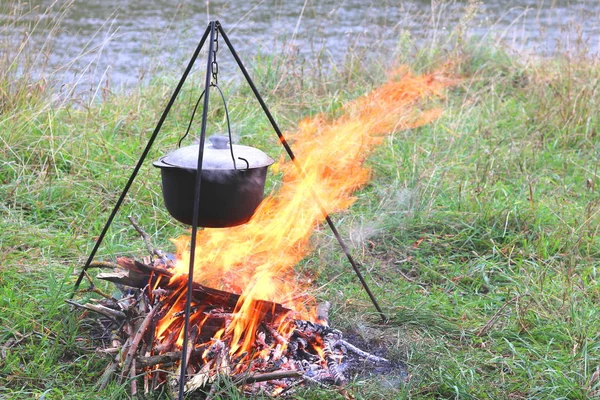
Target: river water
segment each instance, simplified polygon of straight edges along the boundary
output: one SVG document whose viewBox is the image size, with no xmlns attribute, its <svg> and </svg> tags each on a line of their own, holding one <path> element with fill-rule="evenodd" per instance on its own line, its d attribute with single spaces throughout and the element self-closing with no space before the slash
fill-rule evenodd
<svg viewBox="0 0 600 400">
<path fill-rule="evenodd" d="M 17 41 L 25 38 L 41 46 L 48 36 L 48 27 L 57 26 L 52 32 L 52 43 L 36 61 L 44 65 L 47 73 L 61 74 L 63 80 L 85 80 L 96 86 L 99 82 L 128 86 L 166 69 L 173 71 L 181 71 L 210 20 L 219 20 L 242 58 L 247 59 L 258 53 L 269 55 L 284 52 L 301 57 L 321 56 L 328 63 L 340 62 L 349 49 L 372 49 L 379 52 L 396 50 L 402 40 L 410 39 L 414 47 L 431 39 L 444 40 L 463 22 L 468 34 L 504 43 L 517 51 L 545 55 L 576 48 L 594 56 L 600 51 L 600 0 L 528 0 L 480 1 L 476 8 L 473 1 L 331 0 L 195 0 L 177 1 L 159 0 L 101 0 L 91 1 L 32 0 L 26 3 L 15 0 L 0 0 L 0 19 L 3 35 Z M 13 11 L 17 2 L 19 11 Z"/>
</svg>

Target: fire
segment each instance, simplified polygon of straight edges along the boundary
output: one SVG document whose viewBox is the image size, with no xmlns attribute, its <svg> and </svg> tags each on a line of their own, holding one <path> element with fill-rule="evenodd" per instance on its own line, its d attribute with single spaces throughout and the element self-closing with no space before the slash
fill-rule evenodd
<svg viewBox="0 0 600 400">
<path fill-rule="evenodd" d="M 374 147 L 381 143 L 387 133 L 426 124 L 440 115 L 441 109 L 421 110 L 418 101 L 437 95 L 453 82 L 435 75 L 415 76 L 405 69 L 400 69 L 382 86 L 344 106 L 342 116 L 331 121 L 321 114 L 301 122 L 297 131 L 286 135 L 303 171 L 303 177 L 292 161 L 285 161 L 284 157 L 273 167 L 282 172 L 283 181 L 280 189 L 266 197 L 248 223 L 237 227 L 217 229 L 205 229 L 198 232 L 197 238 L 194 281 L 206 286 L 241 295 L 235 309 L 233 320 L 218 333 L 219 339 L 229 338 L 231 356 L 250 353 L 255 342 L 255 332 L 266 312 L 258 299 L 279 303 L 291 309 L 304 319 L 311 320 L 309 307 L 296 298 L 304 289 L 292 276 L 294 266 L 310 251 L 309 240 L 314 228 L 325 219 L 313 197 L 314 192 L 327 212 L 335 212 L 347 209 L 356 200 L 352 193 L 368 181 L 371 172 L 362 164 Z M 173 283 L 178 282 L 183 287 L 189 264 L 189 236 L 182 236 L 174 241 L 178 258 Z M 182 323 L 175 316 L 183 310 L 181 290 L 174 301 L 172 312 L 163 319 L 157 329 L 157 337 L 163 337 L 176 328 L 181 330 Z M 274 326 L 279 326 L 278 333 L 284 336 L 293 328 L 280 321 Z M 195 319 L 196 324 L 203 322 Z"/>
</svg>

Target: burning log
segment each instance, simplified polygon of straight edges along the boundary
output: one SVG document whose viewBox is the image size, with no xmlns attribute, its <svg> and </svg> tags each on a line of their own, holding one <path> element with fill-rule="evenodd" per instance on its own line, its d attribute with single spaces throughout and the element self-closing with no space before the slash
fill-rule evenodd
<svg viewBox="0 0 600 400">
<path fill-rule="evenodd" d="M 173 277 L 173 273 L 167 269 L 155 266 L 147 265 L 135 260 L 124 257 L 119 257 L 116 264 L 119 268 L 113 271 L 104 273 L 99 273 L 96 278 L 131 287 L 142 289 L 148 286 L 160 285 L 160 289 L 164 289 L 168 292 L 182 289 L 168 282 Z M 192 296 L 195 304 L 207 304 L 214 309 L 220 308 L 231 314 L 240 300 L 240 295 L 208 287 L 198 283 L 193 282 Z M 292 311 L 280 304 L 264 300 L 255 300 L 253 303 L 255 311 L 266 310 L 265 320 L 272 321 Z M 211 317 L 218 318 L 220 314 L 212 314 Z"/>
</svg>

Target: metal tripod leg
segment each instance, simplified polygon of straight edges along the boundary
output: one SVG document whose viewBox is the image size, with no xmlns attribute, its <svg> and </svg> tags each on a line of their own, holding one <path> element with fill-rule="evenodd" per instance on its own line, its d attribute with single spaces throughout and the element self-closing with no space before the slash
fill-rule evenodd
<svg viewBox="0 0 600 400">
<path fill-rule="evenodd" d="M 187 361 L 187 355 L 189 344 L 189 327 L 191 310 L 192 294 L 192 287 L 194 276 L 194 269 L 198 220 L 200 206 L 199 204 L 201 189 L 201 178 L 206 129 L 207 116 L 209 101 L 209 91 L 212 68 L 214 42 L 217 21 L 211 21 L 208 28 L 210 32 L 210 37 L 205 82 L 203 111 L 202 116 L 201 129 L 195 186 L 193 209 L 192 230 L 191 237 L 190 256 L 187 285 L 187 293 L 184 316 L 184 333 L 181 360 L 178 400 L 182 400 L 184 396 Z"/>
<path fill-rule="evenodd" d="M 150 150 L 169 112 L 189 74 L 206 40 L 210 31 L 210 27 L 208 27 L 202 37 L 183 75 L 160 118 L 155 129 L 139 159 L 131 175 L 122 192 L 92 250 L 74 286 L 73 292 L 70 294 L 72 299 L 81 282 L 86 272 L 94 258 L 107 232 L 123 201 L 138 173 Z"/>
</svg>

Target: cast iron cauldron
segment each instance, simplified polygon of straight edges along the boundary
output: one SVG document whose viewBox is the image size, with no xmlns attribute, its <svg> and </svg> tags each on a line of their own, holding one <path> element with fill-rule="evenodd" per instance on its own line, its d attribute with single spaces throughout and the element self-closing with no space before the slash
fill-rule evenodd
<svg viewBox="0 0 600 400">
<path fill-rule="evenodd" d="M 197 225 L 204 227 L 229 227 L 243 224 L 250 219 L 263 198 L 267 169 L 275 161 L 260 150 L 252 147 L 239 145 L 229 145 L 227 136 L 216 136 L 209 137 L 210 143 L 204 146 L 201 181 L 200 207 Z M 194 193 L 198 158 L 199 144 L 179 148 L 161 158 L 152 164 L 161 169 L 163 198 L 168 212 L 177 220 L 185 224 L 191 225 L 193 220 Z"/>
</svg>

